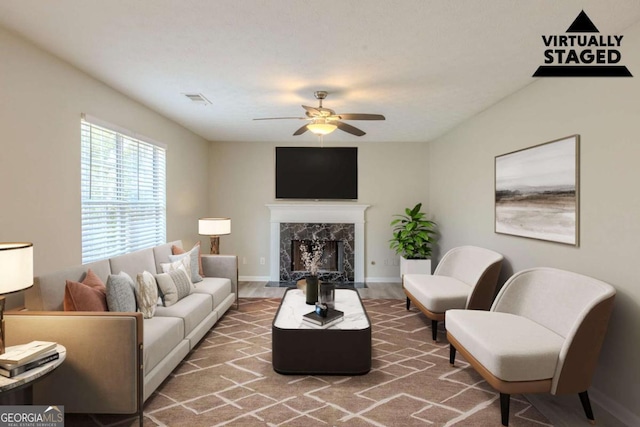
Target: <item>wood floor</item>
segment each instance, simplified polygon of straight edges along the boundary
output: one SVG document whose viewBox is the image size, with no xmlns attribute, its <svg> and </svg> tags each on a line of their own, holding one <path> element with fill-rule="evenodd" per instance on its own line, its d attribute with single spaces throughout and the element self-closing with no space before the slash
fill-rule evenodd
<svg viewBox="0 0 640 427">
<path fill-rule="evenodd" d="M 584 415 L 579 400 L 578 395 L 554 396 L 546 394 L 539 394 L 535 395 L 527 395 L 528 400 L 557 427 L 591 426 Z M 400 283 L 367 283 L 367 287 L 357 289 L 361 298 L 382 299 L 398 299 L 402 300 L 406 298 Z M 239 297 L 252 298 L 268 297 L 273 298 L 281 297 L 287 288 L 266 287 L 266 282 L 239 282 Z M 593 401 L 591 401 L 597 425 L 601 427 L 627 427 Z M 496 424 L 499 425 L 499 417 Z"/>
<path fill-rule="evenodd" d="M 405 295 L 403 291 L 400 283 L 372 283 L 366 285 L 367 287 L 357 289 L 361 298 L 378 299 L 404 299 Z M 239 287 L 239 297 L 256 298 L 264 297 L 268 298 L 273 297 L 282 297 L 287 288 L 281 287 L 266 287 L 266 282 L 240 282 Z"/>
</svg>

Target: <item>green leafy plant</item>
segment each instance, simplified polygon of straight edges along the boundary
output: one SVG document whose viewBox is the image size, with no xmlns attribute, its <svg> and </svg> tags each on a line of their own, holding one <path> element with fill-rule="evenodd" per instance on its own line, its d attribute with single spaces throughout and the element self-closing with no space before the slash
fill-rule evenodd
<svg viewBox="0 0 640 427">
<path fill-rule="evenodd" d="M 431 244 L 435 242 L 434 238 L 436 223 L 425 218 L 426 213 L 420 212 L 422 204 L 418 203 L 414 208 L 405 208 L 405 215 L 394 215 L 395 219 L 390 224 L 393 228 L 393 237 L 390 241 L 390 248 L 395 250 L 396 254 L 400 254 L 407 259 L 426 259 L 430 257 L 431 253 Z"/>
</svg>

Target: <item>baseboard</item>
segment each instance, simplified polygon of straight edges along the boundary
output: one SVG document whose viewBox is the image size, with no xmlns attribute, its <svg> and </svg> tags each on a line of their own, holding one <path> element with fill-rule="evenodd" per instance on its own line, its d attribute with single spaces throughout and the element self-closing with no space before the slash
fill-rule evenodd
<svg viewBox="0 0 640 427">
<path fill-rule="evenodd" d="M 629 410 L 603 393 L 592 387 L 588 391 L 590 399 L 593 403 L 598 405 L 602 409 L 608 412 L 612 416 L 627 426 L 631 427 L 636 426 L 640 426 L 640 417 Z"/>
<path fill-rule="evenodd" d="M 393 276 L 395 277 L 366 277 L 365 279 L 365 283 L 402 283 L 401 279 L 402 278 L 398 277 Z"/>
<path fill-rule="evenodd" d="M 258 282 L 269 282 L 270 280 L 270 276 L 239 276 L 238 279 L 239 281 Z"/>
</svg>

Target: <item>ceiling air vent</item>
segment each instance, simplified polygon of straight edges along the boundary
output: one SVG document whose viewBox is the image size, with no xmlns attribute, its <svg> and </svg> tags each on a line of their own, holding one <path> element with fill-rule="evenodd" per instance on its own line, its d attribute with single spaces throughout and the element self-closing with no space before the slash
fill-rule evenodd
<svg viewBox="0 0 640 427">
<path fill-rule="evenodd" d="M 199 93 L 184 93 L 185 96 L 195 103 L 202 105 L 207 105 L 212 104 L 205 96 Z"/>
</svg>

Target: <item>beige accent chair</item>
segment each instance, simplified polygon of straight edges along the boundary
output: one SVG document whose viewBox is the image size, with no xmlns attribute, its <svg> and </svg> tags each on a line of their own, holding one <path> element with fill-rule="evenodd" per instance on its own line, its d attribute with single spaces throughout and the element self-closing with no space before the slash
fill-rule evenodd
<svg viewBox="0 0 640 427">
<path fill-rule="evenodd" d="M 615 289 L 607 283 L 575 273 L 551 268 L 533 268 L 516 273 L 504 284 L 489 312 L 457 310 L 447 311 L 447 337 L 450 343 L 450 361 L 453 366 L 457 350 L 491 386 L 500 392 L 502 425 L 508 426 L 510 394 L 531 393 L 571 394 L 578 393 L 587 418 L 594 420 L 587 392 L 604 338 L 615 295 Z"/>
<path fill-rule="evenodd" d="M 431 320 L 433 341 L 437 341 L 437 331 L 438 321 L 445 321 L 445 311 L 454 309 L 489 310 L 495 294 L 497 282 L 503 259 L 501 254 L 487 249 L 471 246 L 463 246 L 451 249 L 445 254 L 435 270 L 434 275 L 420 274 L 404 274 L 403 279 L 403 290 L 407 296 L 406 307 L 408 311 L 412 302 Z"/>
</svg>

